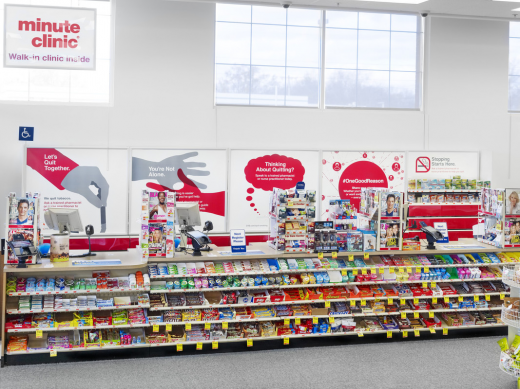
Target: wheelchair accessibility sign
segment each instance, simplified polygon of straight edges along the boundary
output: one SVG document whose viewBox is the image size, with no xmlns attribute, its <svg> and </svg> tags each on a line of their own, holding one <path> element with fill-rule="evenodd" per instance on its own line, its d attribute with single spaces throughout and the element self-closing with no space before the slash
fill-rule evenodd
<svg viewBox="0 0 520 389">
<path fill-rule="evenodd" d="M 33 141 L 34 139 L 34 127 L 19 127 L 19 140 L 22 141 Z"/>
</svg>

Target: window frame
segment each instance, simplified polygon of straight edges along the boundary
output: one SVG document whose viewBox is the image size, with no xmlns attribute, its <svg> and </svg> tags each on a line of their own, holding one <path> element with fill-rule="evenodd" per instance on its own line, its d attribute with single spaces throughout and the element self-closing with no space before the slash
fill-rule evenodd
<svg viewBox="0 0 520 389">
<path fill-rule="evenodd" d="M 317 8 L 301 6 L 293 6 L 293 8 L 316 10 L 320 10 L 322 24 L 320 27 L 320 76 L 319 101 L 318 106 L 314 107 L 298 106 L 276 105 L 240 104 L 217 103 L 217 96 L 216 87 L 217 77 L 216 73 L 217 63 L 216 64 L 217 26 L 216 7 L 220 4 L 236 5 L 237 3 L 215 2 L 213 61 L 213 95 L 214 107 L 246 107 L 269 108 L 279 108 L 337 110 L 366 110 L 389 111 L 413 111 L 418 112 L 423 110 L 424 99 L 423 95 L 424 87 L 424 29 L 425 25 L 423 19 L 418 13 L 412 12 L 401 12 L 370 10 L 347 8 L 336 9 L 327 7 L 321 8 Z M 416 59 L 415 96 L 416 108 L 395 108 L 391 107 L 387 108 L 373 107 L 349 107 L 331 106 L 327 107 L 325 104 L 325 76 L 326 40 L 326 32 L 327 28 L 325 24 L 327 11 L 343 11 L 377 13 L 396 15 L 410 15 L 417 16 L 416 48 Z M 246 4 L 252 7 L 260 5 Z M 268 4 L 259 6 L 270 6 Z M 250 26 L 254 25 L 251 21 Z"/>
<path fill-rule="evenodd" d="M 110 56 L 109 79 L 109 102 L 85 102 L 55 101 L 35 101 L 13 100 L 0 100 L 0 105 L 14 105 L 37 106 L 50 106 L 89 107 L 114 107 L 114 90 L 115 52 L 115 24 L 116 0 L 110 0 L 110 22 Z M 75 70 L 66 70 L 70 72 Z"/>
</svg>

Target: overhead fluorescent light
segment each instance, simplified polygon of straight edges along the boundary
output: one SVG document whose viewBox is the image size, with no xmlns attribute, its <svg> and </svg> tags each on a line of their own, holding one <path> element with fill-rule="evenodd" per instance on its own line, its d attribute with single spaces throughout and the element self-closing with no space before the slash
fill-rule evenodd
<svg viewBox="0 0 520 389">
<path fill-rule="evenodd" d="M 380 2 L 391 3 L 410 4 L 419 4 L 425 2 L 429 0 L 358 0 L 356 1 L 361 1 Z M 500 0 L 503 1 L 508 1 L 506 0 Z"/>
</svg>

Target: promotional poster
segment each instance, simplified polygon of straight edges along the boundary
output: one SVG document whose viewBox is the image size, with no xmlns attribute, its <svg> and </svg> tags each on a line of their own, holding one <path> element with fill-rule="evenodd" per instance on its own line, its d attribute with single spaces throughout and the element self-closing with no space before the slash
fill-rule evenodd
<svg viewBox="0 0 520 389">
<path fill-rule="evenodd" d="M 400 152 L 324 151 L 322 163 L 322 203 L 321 212 L 323 217 L 327 215 L 327 205 L 331 199 L 349 199 L 353 207 L 358 211 L 360 206 L 361 188 L 371 188 L 376 187 L 387 188 L 393 191 L 403 192 L 405 188 L 405 180 L 406 152 Z"/>
<path fill-rule="evenodd" d="M 163 200 L 164 191 L 175 192 L 177 196 L 176 202 L 199 202 L 201 224 L 208 220 L 212 221 L 214 227 L 213 232 L 226 232 L 226 202 L 227 176 L 227 150 L 174 150 L 132 149 L 132 169 L 130 203 L 130 234 L 139 234 L 141 225 L 141 219 L 140 215 L 142 191 L 146 190 L 150 191 L 150 219 L 161 217 L 166 211 Z M 154 192 L 158 192 L 158 197 L 154 197 Z"/>
<path fill-rule="evenodd" d="M 124 235 L 128 234 L 127 220 L 128 204 L 128 153 L 126 149 L 64 148 L 27 148 L 25 175 L 25 190 L 32 192 L 38 191 L 40 195 L 40 218 L 44 235 L 48 236 L 55 231 L 49 230 L 45 224 L 43 213 L 49 208 L 57 208 L 78 209 L 84 227 L 90 224 L 94 227 L 95 234 L 107 234 Z"/>
<path fill-rule="evenodd" d="M 305 182 L 305 189 L 318 191 L 319 187 L 319 151 L 281 151 L 245 150 L 231 150 L 230 177 L 230 221 L 229 225 L 231 229 L 242 228 L 247 232 L 269 232 L 269 215 L 270 207 L 269 200 L 273 189 L 278 188 L 284 190 L 294 189 L 297 183 L 301 181 Z"/>
</svg>

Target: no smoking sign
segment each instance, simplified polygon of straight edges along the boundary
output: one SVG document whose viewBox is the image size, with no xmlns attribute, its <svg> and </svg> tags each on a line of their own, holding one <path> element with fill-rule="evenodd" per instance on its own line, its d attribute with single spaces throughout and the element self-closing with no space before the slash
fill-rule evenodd
<svg viewBox="0 0 520 389">
<path fill-rule="evenodd" d="M 429 158 L 427 157 L 418 157 L 416 160 L 416 172 L 419 173 L 425 173 L 430 171 L 431 166 L 431 162 Z"/>
</svg>

